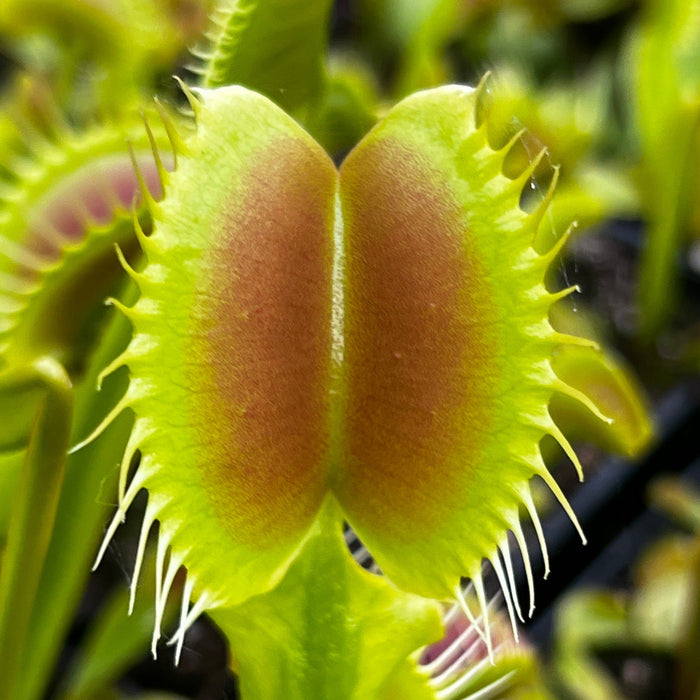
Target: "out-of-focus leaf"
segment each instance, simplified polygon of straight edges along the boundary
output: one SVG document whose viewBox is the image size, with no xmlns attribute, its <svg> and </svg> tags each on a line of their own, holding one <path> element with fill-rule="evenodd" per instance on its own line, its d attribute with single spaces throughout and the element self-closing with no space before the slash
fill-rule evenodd
<svg viewBox="0 0 700 700">
<path fill-rule="evenodd" d="M 637 189 L 634 185 L 630 174 L 619 167 L 587 164 L 580 167 L 568 177 L 562 177 L 553 198 L 550 216 L 544 218 L 540 225 L 534 247 L 539 250 L 546 250 L 575 221 L 578 231 L 583 231 L 608 218 L 634 218 L 639 216 L 641 206 Z"/>
<path fill-rule="evenodd" d="M 49 60 L 43 62 L 43 68 L 55 73 L 52 80 L 58 100 L 63 106 L 84 116 L 92 108 L 113 114 L 132 102 L 146 85 L 150 90 L 158 71 L 167 70 L 183 47 L 186 36 L 181 28 L 174 25 L 173 18 L 164 11 L 163 4 L 154 0 L 5 0 L 0 6 L 0 30 L 4 35 L 18 39 L 18 52 L 38 46 Z M 52 47 L 60 46 L 60 53 L 51 61 Z M 86 79 L 90 81 L 91 90 L 85 90 Z"/>
<path fill-rule="evenodd" d="M 636 127 L 642 154 L 642 171 L 640 185 L 649 223 L 647 244 L 643 253 L 640 275 L 639 297 L 641 314 L 641 335 L 652 338 L 664 324 L 675 301 L 677 282 L 674 267 L 678 248 L 688 226 L 691 204 L 697 190 L 693 176 L 697 173 L 696 158 L 700 112 L 700 0 L 668 0 L 646 3 L 644 14 L 629 43 L 627 60 Z"/>
<path fill-rule="evenodd" d="M 700 533 L 700 494 L 676 477 L 659 477 L 652 482 L 649 489 L 648 497 L 651 505 L 682 526 L 687 528 L 694 532 Z"/>
<path fill-rule="evenodd" d="M 42 395 L 35 407 L 35 415 L 29 443 L 12 510 L 7 543 L 0 573 L 0 697 L 9 698 L 24 697 L 17 693 L 21 666 L 28 654 L 29 624 L 46 554 L 48 549 L 62 485 L 71 426 L 73 393 L 70 381 L 61 366 L 50 358 L 39 358 L 27 370 L 35 373 L 37 384 L 43 387 Z"/>
<path fill-rule="evenodd" d="M 446 60 L 445 49 L 451 38 L 457 37 L 469 11 L 468 4 L 457 0 L 362 0 L 360 13 L 363 23 L 363 37 L 371 46 L 371 51 L 379 61 L 392 65 L 392 84 L 389 91 L 398 98 L 416 91 L 450 82 L 452 72 Z"/>
<path fill-rule="evenodd" d="M 561 696 L 578 700 L 623 700 L 622 693 L 606 670 L 592 655 L 591 650 L 598 647 L 605 648 L 627 640 L 625 600 L 608 592 L 591 590 L 577 592 L 568 596 L 558 607 L 555 622 L 555 636 L 556 642 L 554 669 L 558 680 L 565 692 Z"/>
<path fill-rule="evenodd" d="M 489 139 L 496 146 L 505 144 L 512 136 L 523 128 L 528 130 L 523 136 L 525 149 L 523 156 L 529 160 L 543 148 L 547 149 L 553 162 L 562 165 L 565 171 L 572 172 L 589 154 L 605 128 L 610 88 L 608 84 L 609 77 L 601 65 L 578 82 L 575 89 L 570 85 L 559 83 L 545 88 L 537 87 L 524 69 L 503 66 L 494 69 L 494 77 L 489 86 Z M 520 172 L 528 162 L 515 164 L 514 172 Z"/>
<path fill-rule="evenodd" d="M 674 651 L 687 627 L 688 615 L 691 608 L 693 576 L 692 565 L 695 554 L 694 543 L 691 537 L 668 536 L 657 541 L 646 551 L 635 567 L 635 588 L 629 610 L 629 624 L 632 637 L 642 641 L 648 648 L 669 652 Z"/>
<path fill-rule="evenodd" d="M 626 8 L 632 4 L 633 0 L 560 0 L 562 12 L 568 20 L 576 22 L 589 22 L 599 20 L 609 16 Z"/>
<path fill-rule="evenodd" d="M 621 359 L 616 357 L 610 350 L 579 346 L 567 346 L 559 349 L 553 357 L 552 366 L 556 374 L 568 384 L 578 390 L 585 391 L 602 414 L 612 419 L 612 423 L 606 423 L 577 401 L 567 396 L 554 396 L 550 405 L 552 415 L 568 437 L 573 440 L 580 439 L 595 443 L 607 450 L 629 457 L 640 454 L 651 442 L 654 432 L 647 400 L 641 385 Z M 553 310 L 552 317 L 553 326 L 563 332 L 580 332 L 576 315 L 565 306 L 560 304 Z"/>
<path fill-rule="evenodd" d="M 376 122 L 377 103 L 378 99 L 371 75 L 365 65 L 337 56 L 328 67 L 328 78 L 321 102 L 309 115 L 306 125 L 307 129 L 332 157 L 342 156 L 354 146 Z"/>
<path fill-rule="evenodd" d="M 24 451 L 0 454 L 0 552 L 4 546 L 9 526 L 11 510 L 15 500 L 15 495 L 18 482 L 21 474 L 24 457 Z"/>
<path fill-rule="evenodd" d="M 679 697 L 691 697 L 695 700 L 700 699 L 700 666 L 698 662 L 698 656 L 700 652 L 700 535 L 695 537 L 692 548 L 691 555 L 688 560 L 690 565 L 692 580 L 690 586 L 690 604 L 686 610 L 687 618 L 686 629 L 679 645 L 678 658 L 677 686 Z"/>
<path fill-rule="evenodd" d="M 207 50 L 202 72 L 203 86 L 212 88 L 227 85 L 239 84 L 264 94 L 289 112 L 305 114 L 309 103 L 319 99 L 324 79 L 323 63 L 326 47 L 331 0 L 223 0 L 214 13 L 213 45 Z"/>
<path fill-rule="evenodd" d="M 104 524 L 115 501 L 118 467 L 131 427 L 132 417 L 126 414 L 119 417 L 98 440 L 69 457 L 55 524 L 32 614 L 28 643 L 32 650 L 31 658 L 26 659 L 19 696 L 24 700 L 33 700 L 42 696 L 83 590 Z M 107 378 L 101 391 L 96 393 L 97 375 L 123 348 L 131 334 L 129 322 L 120 314 L 113 311 L 113 316 L 103 335 L 102 345 L 91 359 L 84 378 L 76 390 L 75 420 L 73 426 L 72 440 L 76 441 L 89 432 L 118 400 L 125 389 L 126 377 L 122 373 Z"/>
<path fill-rule="evenodd" d="M 38 372 L 35 365 L 18 367 L 10 367 L 0 372 L 0 452 L 12 452 L 26 447 L 35 431 L 35 423 L 40 404 L 44 399 L 46 392 L 46 381 L 42 373 Z"/>
<path fill-rule="evenodd" d="M 162 692 L 147 692 L 135 696 L 131 695 L 125 696 L 119 696 L 125 700 L 186 700 L 185 696 L 182 696 L 177 694 Z"/>
</svg>

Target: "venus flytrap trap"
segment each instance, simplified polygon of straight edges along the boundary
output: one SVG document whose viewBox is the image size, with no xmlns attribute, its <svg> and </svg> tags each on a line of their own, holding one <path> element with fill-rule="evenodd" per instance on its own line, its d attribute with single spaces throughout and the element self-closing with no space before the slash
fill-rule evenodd
<svg viewBox="0 0 700 700">
<path fill-rule="evenodd" d="M 598 438 L 634 452 L 646 423 L 634 391 L 593 343 L 553 319 L 557 307 L 574 289 L 549 292 L 550 270 L 569 235 L 540 235 L 548 221 L 559 171 L 532 211 L 520 209 L 523 191 L 546 160 L 542 152 L 514 176 L 504 165 L 523 136 L 494 147 L 485 82 L 477 89 L 454 85 L 419 92 L 382 111 L 366 80 L 348 101 L 336 101 L 340 84 L 323 66 L 329 0 L 248 0 L 217 2 L 212 29 L 196 54 L 200 88 L 182 87 L 195 115 L 195 128 L 164 113 L 140 127 L 124 117 L 134 95 L 155 85 L 149 42 L 131 41 L 119 22 L 163 7 L 83 2 L 74 27 L 69 3 L 9 2 L 0 12 L 0 27 L 29 13 L 17 36 L 57 14 L 51 33 L 61 45 L 76 32 L 87 39 L 80 52 L 105 70 L 88 81 L 96 93 L 82 103 L 77 54 L 68 54 L 57 93 L 69 120 L 80 125 L 93 102 L 114 115 L 111 124 L 86 128 L 59 123 L 16 150 L 0 133 L 7 179 L 0 204 L 0 363 L 20 375 L 35 362 L 61 362 L 75 385 L 76 410 L 70 429 L 73 444 L 49 552 L 32 570 L 42 574 L 25 642 L 0 678 L 0 689 L 27 700 L 39 698 L 75 603 L 76 575 L 91 554 L 91 532 L 113 490 L 118 504 L 97 557 L 98 563 L 141 489 L 148 491 L 129 595 L 133 611 L 150 531 L 156 523 L 153 653 L 167 628 L 167 600 L 181 597 L 179 625 L 169 639 L 179 660 L 190 624 L 207 611 L 229 639 L 243 697 L 414 700 L 546 696 L 526 645 L 516 650 L 517 622 L 534 608 L 534 579 L 522 518 L 533 521 L 548 571 L 546 545 L 531 490 L 532 476 L 542 477 L 578 528 L 575 516 L 542 459 L 539 443 L 554 438 L 582 472 L 566 437 L 586 413 Z M 22 444 L 34 390 L 23 386 L 8 398 L 17 400 L 15 430 L 3 437 Z M 516 590 L 512 557 L 523 558 L 530 595 L 524 605 Z M 142 26 L 134 37 L 152 36 L 155 53 L 174 48 L 171 35 Z M 486 591 L 484 559 L 500 588 L 505 610 Z M 105 294 L 124 315 L 103 326 Z M 320 144 L 342 151 L 355 147 L 338 168 Z M 93 23 L 110 42 L 89 46 Z M 582 374 L 593 366 L 599 382 L 591 389 Z M 135 50 L 121 71 L 118 56 Z M 381 111 L 384 118 L 360 140 Z"/>
<path fill-rule="evenodd" d="M 547 563 L 546 547 L 530 490 L 530 479 L 537 474 L 547 483 L 577 528 L 576 518 L 541 457 L 539 443 L 546 434 L 558 440 L 581 473 L 577 457 L 549 413 L 548 402 L 558 393 L 580 402 L 605 423 L 611 422 L 583 392 L 565 383 L 552 369 L 552 355 L 560 346 L 597 347 L 594 342 L 554 331 L 547 317 L 551 305 L 573 291 L 547 292 L 543 279 L 567 237 L 542 254 L 532 247 L 539 224 L 550 204 L 554 184 L 534 213 L 519 209 L 520 196 L 538 160 L 513 181 L 501 173 L 512 142 L 495 152 L 487 142 L 487 115 L 477 121 L 477 104 L 483 89 L 449 86 L 411 95 L 392 109 L 336 170 L 326 153 L 289 117 L 265 97 L 239 86 L 186 91 L 197 121 L 194 135 L 176 142 L 177 169 L 160 172 L 166 196 L 159 204 L 147 197 L 154 224 L 152 236 L 138 235 L 148 264 L 139 272 L 122 262 L 141 292 L 131 308 L 116 303 L 133 324 L 132 342 L 104 373 L 128 366 L 131 381 L 123 398 L 86 442 L 91 441 L 126 408 L 136 417 L 121 469 L 119 507 L 109 527 L 98 560 L 142 487 L 149 493 L 132 583 L 133 596 L 149 531 L 158 520 L 155 645 L 169 588 L 182 565 L 187 571 L 180 625 L 172 640 L 179 656 L 187 629 L 204 610 L 211 613 L 233 642 L 256 621 L 264 626 L 284 609 L 290 648 L 301 643 L 299 652 L 277 653 L 275 637 L 264 631 L 254 658 L 240 656 L 243 692 L 255 697 L 329 697 L 310 679 L 309 668 L 341 670 L 333 661 L 341 634 L 330 633 L 310 653 L 306 611 L 328 602 L 337 616 L 337 594 L 352 595 L 348 577 L 362 576 L 368 585 L 430 611 L 434 600 L 455 600 L 494 658 L 481 562 L 488 559 L 498 579 L 516 638 L 516 616 L 523 617 L 515 586 L 508 533 L 513 532 L 530 581 L 529 613 L 534 608 L 533 578 L 519 514 L 523 507 L 534 524 Z M 329 566 L 311 566 L 308 560 L 338 544 L 342 522 L 347 520 L 394 588 L 358 568 L 346 550 Z M 342 697 L 373 697 L 391 678 L 392 665 L 377 669 L 356 649 L 341 658 L 354 679 Z M 463 697 L 457 678 L 453 690 L 436 691 L 419 673 L 414 697 Z M 346 613 L 344 625 L 356 634 L 371 628 L 371 620 Z M 470 577 L 475 595 L 466 598 L 460 577 Z M 129 468 L 137 451 L 142 457 L 130 482 Z M 415 650 L 440 635 L 414 639 Z M 289 617 L 296 608 L 302 617 L 296 625 Z"/>
<path fill-rule="evenodd" d="M 35 132 L 7 165 L 15 178 L 6 180 L 0 213 L 3 235 L 0 247 L 0 273 L 4 277 L 0 301 L 0 362 L 11 365 L 21 363 L 31 356 L 54 355 L 71 369 L 86 350 L 81 345 L 95 337 L 86 329 L 94 315 L 94 309 L 120 278 L 112 247 L 119 242 L 130 253 L 134 250 L 131 209 L 141 189 L 124 142 L 130 136 L 133 140 L 133 149 L 147 188 L 157 197 L 161 196 L 157 165 L 153 158 L 151 142 L 139 121 L 132 119 L 130 123 L 97 126 L 84 133 L 73 132 L 67 125 L 55 125 L 56 133 L 48 138 Z M 169 143 L 164 132 L 157 135 L 170 168 L 173 162 L 165 150 Z"/>
</svg>

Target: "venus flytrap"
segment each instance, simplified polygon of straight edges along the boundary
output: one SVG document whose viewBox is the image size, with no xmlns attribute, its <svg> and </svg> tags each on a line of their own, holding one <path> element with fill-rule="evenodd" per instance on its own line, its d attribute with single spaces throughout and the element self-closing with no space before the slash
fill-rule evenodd
<svg viewBox="0 0 700 700">
<path fill-rule="evenodd" d="M 161 143 L 164 153 L 169 142 L 164 132 L 149 137 L 138 120 L 94 127 L 82 133 L 62 123 L 52 123 L 52 134 L 25 118 L 6 140 L 0 216 L 2 235 L 0 239 L 0 373 L 4 380 L 0 405 L 3 427 L 1 444 L 5 486 L 17 482 L 11 497 L 3 500 L 10 514 L 7 532 L 8 547 L 4 554 L 0 591 L 3 636 L 0 646 L 13 652 L 3 654 L 0 695 L 28 700 L 41 694 L 78 600 L 105 507 L 96 497 L 101 486 L 108 489 L 110 464 L 123 450 L 125 417 L 96 448 L 65 460 L 65 447 L 73 431 L 85 432 L 113 401 L 114 382 L 101 396 L 94 393 L 94 361 L 102 368 L 123 346 L 124 329 L 116 335 L 105 328 L 104 293 L 124 286 L 112 246 L 118 242 L 133 254 L 132 209 L 142 186 L 160 184 L 150 142 Z M 130 133 L 145 180 L 141 185 L 125 146 L 125 136 Z M 43 381 L 6 382 L 26 375 L 44 377 Z M 26 447 L 24 461 L 21 452 L 5 453 Z M 68 406 L 76 402 L 73 420 Z M 42 402 L 42 396 L 63 398 Z M 22 469 L 19 479 L 12 474 Z"/>
<path fill-rule="evenodd" d="M 61 362 L 75 385 L 75 419 L 65 410 L 55 417 L 77 443 L 107 414 L 88 440 L 105 431 L 100 440 L 69 456 L 49 551 L 31 570 L 42 571 L 28 626 L 17 627 L 18 650 L 0 677 L 0 690 L 26 700 L 40 697 L 63 638 L 106 502 L 120 500 L 98 560 L 142 487 L 149 491 L 129 597 L 133 609 L 149 531 L 157 520 L 154 647 L 167 627 L 166 600 L 181 597 L 180 624 L 170 640 L 179 659 L 188 626 L 207 610 L 231 642 L 244 698 L 454 699 L 518 696 L 531 683 L 542 697 L 531 653 L 511 647 L 520 619 L 534 607 L 533 577 L 521 517 L 532 519 L 547 563 L 545 543 L 530 489 L 531 476 L 543 477 L 576 524 L 576 520 L 541 458 L 539 443 L 549 435 L 579 464 L 564 434 L 586 414 L 600 436 L 631 446 L 643 420 L 635 411 L 634 397 L 592 342 L 568 335 L 549 315 L 572 290 L 549 293 L 547 272 L 568 237 L 536 236 L 550 220 L 555 181 L 530 214 L 519 207 L 523 189 L 544 160 L 541 153 L 511 180 L 503 170 L 520 135 L 501 148 L 489 140 L 494 115 L 479 107 L 486 90 L 450 86 L 415 94 L 389 110 L 373 131 L 356 144 L 381 112 L 369 78 L 341 101 L 344 84 L 326 75 L 323 56 L 329 0 L 222 0 L 196 66 L 202 90 L 184 88 L 197 119 L 194 132 L 169 118 L 137 128 L 120 116 L 133 104 L 125 98 L 157 84 L 151 58 L 175 47 L 171 33 L 127 18 L 163 14 L 161 4 L 33 1 L 7 3 L 0 12 L 0 28 L 13 23 L 13 36 L 48 25 L 57 46 L 80 35 L 79 52 L 106 70 L 80 82 L 78 53 L 67 51 L 54 91 L 74 127 L 49 119 L 18 151 L 0 123 L 3 182 L 0 188 L 0 362 L 5 371 L 24 373 L 37 362 Z M 36 388 L 23 385 L 0 397 L 0 412 L 16 421 L 1 439 L 23 446 Z M 503 634 L 502 615 L 482 580 L 483 559 L 490 560 L 513 632 Z M 513 542 L 525 562 L 530 601 L 518 600 L 513 573 Z M 81 129 L 96 105 L 114 115 L 109 126 Z M 102 300 L 108 292 L 126 316 L 106 325 Z M 356 146 L 338 169 L 319 143 L 338 152 Z M 593 364 L 600 382 L 592 392 L 581 369 Z M 3 570 L 17 571 L 17 546 L 5 553 Z M 443 626 L 458 639 L 436 647 Z M 135 169 L 122 142 L 129 135 Z M 135 216 L 127 212 L 141 188 Z M 360 567 L 372 558 L 372 574 Z"/>
<path fill-rule="evenodd" d="M 340 628 L 312 644 L 303 612 L 329 601 L 332 610 L 344 607 L 359 575 L 373 587 L 389 585 L 359 570 L 344 548 L 327 567 L 308 564 L 336 548 L 342 522 L 348 521 L 390 582 L 397 605 L 418 599 L 428 615 L 434 600 L 456 600 L 493 657 L 482 561 L 489 560 L 501 587 L 515 635 L 521 608 L 515 588 L 508 532 L 513 532 L 531 584 L 528 611 L 534 608 L 533 578 L 519 514 L 523 507 L 535 525 L 547 567 L 546 547 L 528 483 L 536 474 L 546 482 L 578 528 L 576 518 L 541 457 L 539 443 L 548 434 L 560 443 L 581 473 L 577 457 L 548 411 L 549 400 L 559 394 L 580 402 L 603 422 L 611 422 L 586 394 L 563 381 L 552 368 L 553 353 L 560 347 L 595 347 L 594 342 L 554 331 L 547 318 L 550 306 L 573 291 L 547 292 L 543 279 L 567 237 L 542 254 L 532 248 L 539 223 L 549 208 L 554 185 L 533 213 L 519 209 L 520 195 L 538 161 L 512 181 L 501 173 L 512 142 L 495 152 L 487 140 L 487 115 L 476 118 L 481 90 L 449 86 L 411 95 L 392 109 L 336 170 L 327 155 L 289 116 L 261 95 L 237 86 L 186 91 L 196 117 L 196 130 L 188 139 L 176 139 L 177 169 L 160 172 L 166 196 L 161 203 L 148 198 L 154 234 L 138 236 L 148 264 L 138 272 L 121 260 L 142 294 L 133 307 L 119 306 L 134 326 L 131 344 L 104 372 L 127 366 L 132 379 L 124 396 L 86 443 L 129 408 L 136 420 L 121 466 L 119 507 L 109 527 L 98 560 L 141 488 L 149 492 L 132 583 L 133 597 L 149 531 L 158 520 L 155 645 L 168 592 L 181 565 L 187 569 L 180 626 L 171 641 L 180 651 L 186 630 L 201 612 L 210 611 L 234 643 L 244 629 L 279 618 L 290 641 L 277 653 L 274 635 L 263 633 L 254 658 L 241 655 L 242 689 L 252 697 L 328 697 L 308 669 L 354 670 L 342 697 L 374 697 L 392 677 L 392 663 L 377 669 L 370 661 L 382 641 L 360 636 L 376 650 L 364 658 L 356 649 L 335 667 L 340 630 L 368 631 L 372 620 L 347 613 Z M 438 692 L 407 658 L 408 648 L 392 662 L 411 677 L 405 697 L 463 697 L 460 684 Z M 471 578 L 475 598 L 465 597 L 460 577 Z M 129 469 L 137 450 L 142 457 L 130 482 Z M 435 641 L 425 631 L 413 649 Z"/>
<path fill-rule="evenodd" d="M 15 178 L 5 180 L 0 213 L 2 236 L 0 243 L 0 272 L 3 282 L 0 298 L 0 362 L 10 365 L 20 364 L 32 356 L 53 355 L 73 371 L 85 352 L 84 344 L 94 339 L 94 332 L 87 332 L 95 308 L 121 278 L 112 247 L 118 242 L 129 254 L 135 249 L 131 210 L 142 189 L 125 145 L 129 137 L 146 187 L 157 197 L 161 196 L 157 162 L 153 158 L 151 142 L 139 121 L 132 118 L 129 123 L 97 125 L 84 133 L 72 131 L 67 125 L 54 125 L 56 132 L 52 137 L 40 137 L 36 131 L 6 165 Z M 164 131 L 157 138 L 169 167 L 173 162 L 167 151 L 169 142 Z"/>
</svg>

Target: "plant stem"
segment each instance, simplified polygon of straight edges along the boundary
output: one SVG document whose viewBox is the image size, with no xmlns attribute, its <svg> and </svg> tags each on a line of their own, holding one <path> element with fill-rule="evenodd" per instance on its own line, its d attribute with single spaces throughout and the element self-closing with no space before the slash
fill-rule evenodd
<svg viewBox="0 0 700 700">
<path fill-rule="evenodd" d="M 43 384 L 45 391 L 39 401 L 10 522 L 7 544 L 0 573 L 0 698 L 8 700 L 16 697 L 15 690 L 25 650 L 25 644 L 34 601 L 51 535 L 63 479 L 72 418 L 72 387 L 66 373 L 58 363 L 48 358 L 40 358 L 30 368 L 31 381 Z"/>
</svg>

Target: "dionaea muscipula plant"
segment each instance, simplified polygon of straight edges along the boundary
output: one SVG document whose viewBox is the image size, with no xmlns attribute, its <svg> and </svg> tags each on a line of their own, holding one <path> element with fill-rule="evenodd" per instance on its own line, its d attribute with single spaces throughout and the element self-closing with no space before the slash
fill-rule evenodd
<svg viewBox="0 0 700 700">
<path fill-rule="evenodd" d="M 134 306 L 121 308 L 133 324 L 132 342 L 104 374 L 126 365 L 131 376 L 128 391 L 89 441 L 126 408 L 136 419 L 121 467 L 118 510 L 106 534 L 100 557 L 140 489 L 149 493 L 132 585 L 134 594 L 149 531 L 159 521 L 155 644 L 167 595 L 179 568 L 188 570 L 181 624 L 173 639 L 180 647 L 186 630 L 201 612 L 209 610 L 234 642 L 265 613 L 290 622 L 303 606 L 326 607 L 325 615 L 347 604 L 346 622 L 360 635 L 367 617 L 351 606 L 371 599 L 397 626 L 412 605 L 424 622 L 415 638 L 405 634 L 391 665 L 368 686 L 356 683 L 333 697 L 464 697 L 462 686 L 411 685 L 417 667 L 406 659 L 411 650 L 435 640 L 434 601 L 456 600 L 491 649 L 482 561 L 491 562 L 513 624 L 522 611 L 515 590 L 509 536 L 513 532 L 527 571 L 533 610 L 532 574 L 520 517 L 528 512 L 548 558 L 529 480 L 541 476 L 578 527 L 567 501 L 542 460 L 539 444 L 546 435 L 556 438 L 581 472 L 576 456 L 549 413 L 548 404 L 557 393 L 576 399 L 606 421 L 587 395 L 563 382 L 552 369 L 552 354 L 560 347 L 593 343 L 554 331 L 547 318 L 550 306 L 573 290 L 550 293 L 543 282 L 567 237 L 542 254 L 532 246 L 539 223 L 549 207 L 554 185 L 533 212 L 524 212 L 518 202 L 537 162 L 513 181 L 501 173 L 511 144 L 494 151 L 487 140 L 488 113 L 480 109 L 482 90 L 451 85 L 415 94 L 396 105 L 337 168 L 323 150 L 298 124 L 265 97 L 239 86 L 187 91 L 197 126 L 189 138 L 174 138 L 178 164 L 172 173 L 159 169 L 166 197 L 159 203 L 144 193 L 153 218 L 153 234 L 138 236 L 147 262 L 138 272 L 121 260 L 141 291 Z M 259 675 L 287 674 L 287 682 L 261 689 L 241 675 L 241 687 L 253 697 L 328 697 L 302 670 L 335 660 L 332 634 L 326 634 L 324 652 L 306 647 L 277 654 Z M 344 521 L 359 535 L 386 578 L 364 573 L 341 544 Z M 354 575 L 371 592 L 353 602 L 338 594 Z M 363 654 L 368 679 L 373 653 L 356 640 L 352 653 Z M 465 598 L 460 577 L 471 578 L 475 597 Z M 274 631 L 258 637 L 275 648 Z M 326 591 L 317 602 L 307 599 L 315 589 Z M 242 651 L 241 669 L 251 665 Z"/>
<path fill-rule="evenodd" d="M 160 145 L 168 167 L 172 167 L 172 156 L 166 149 L 169 144 L 165 132 L 147 135 L 140 120 L 131 118 L 92 127 L 84 132 L 74 130 L 65 123 L 53 123 L 54 134 L 44 134 L 27 120 L 22 129 L 28 133 L 4 160 L 13 178 L 3 182 L 0 215 L 2 234 L 0 269 L 3 293 L 0 299 L 0 365 L 18 365 L 30 358 L 48 354 L 57 358 L 73 373 L 78 370 L 88 344 L 95 341 L 95 331 L 89 329 L 104 297 L 119 284 L 120 270 L 114 258 L 113 248 L 118 242 L 130 255 L 135 247 L 132 225 L 132 211 L 140 198 L 141 187 L 131 159 L 139 164 L 143 183 L 157 199 L 163 194 L 150 139 Z M 125 139 L 132 141 L 132 158 L 125 148 Z"/>
</svg>

